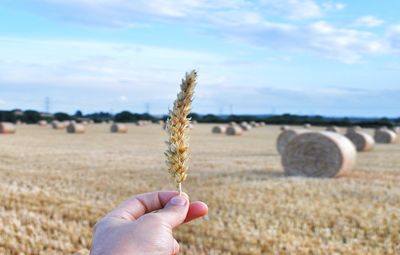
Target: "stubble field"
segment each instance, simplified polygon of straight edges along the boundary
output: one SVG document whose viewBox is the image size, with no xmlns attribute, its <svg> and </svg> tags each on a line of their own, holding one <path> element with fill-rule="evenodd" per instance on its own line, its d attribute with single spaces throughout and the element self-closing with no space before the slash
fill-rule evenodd
<svg viewBox="0 0 400 255">
<path fill-rule="evenodd" d="M 284 176 L 280 162 L 280 158 L 275 148 L 275 142 L 280 129 L 276 126 L 262 127 L 249 131 L 239 138 L 211 134 L 211 125 L 196 125 L 191 132 L 191 166 L 188 178 L 183 187 L 193 200 L 204 200 L 209 206 L 210 212 L 207 218 L 180 227 L 175 233 L 184 254 L 380 254 L 400 254 L 400 144 L 378 145 L 373 152 L 359 153 L 355 170 L 347 176 L 337 179 L 310 179 Z M 143 127 L 129 126 L 129 134 L 110 134 L 108 125 L 92 125 L 87 127 L 86 134 L 68 134 L 45 127 L 31 126 L 19 126 L 16 135 L 0 135 L 0 254 L 72 254 L 90 247 L 91 229 L 97 220 L 120 202 L 135 194 L 158 190 L 175 188 L 167 172 L 164 162 L 164 155 L 166 135 L 159 125 L 151 125 Z"/>
</svg>

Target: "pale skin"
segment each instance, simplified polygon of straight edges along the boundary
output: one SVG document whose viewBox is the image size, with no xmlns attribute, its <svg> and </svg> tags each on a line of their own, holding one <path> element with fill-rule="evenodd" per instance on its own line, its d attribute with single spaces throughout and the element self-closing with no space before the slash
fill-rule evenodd
<svg viewBox="0 0 400 255">
<path fill-rule="evenodd" d="M 179 245 L 173 236 L 173 229 L 182 224 L 203 216 L 208 213 L 208 208 L 206 204 L 199 201 L 193 202 L 189 202 L 188 196 L 184 193 L 180 195 L 174 191 L 161 191 L 151 193 L 141 194 L 130 198 L 114 209 L 103 218 L 95 225 L 90 255 L 109 255 L 113 254 L 124 255 L 140 255 L 144 254 L 161 255 L 179 254 Z"/>
</svg>

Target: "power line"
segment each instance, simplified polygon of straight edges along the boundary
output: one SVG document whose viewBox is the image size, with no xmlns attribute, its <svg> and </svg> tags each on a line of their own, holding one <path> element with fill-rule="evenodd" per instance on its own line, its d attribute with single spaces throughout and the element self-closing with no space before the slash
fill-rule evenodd
<svg viewBox="0 0 400 255">
<path fill-rule="evenodd" d="M 44 110 L 46 113 L 50 113 L 51 102 L 49 97 L 46 97 L 45 99 L 44 106 Z"/>
</svg>

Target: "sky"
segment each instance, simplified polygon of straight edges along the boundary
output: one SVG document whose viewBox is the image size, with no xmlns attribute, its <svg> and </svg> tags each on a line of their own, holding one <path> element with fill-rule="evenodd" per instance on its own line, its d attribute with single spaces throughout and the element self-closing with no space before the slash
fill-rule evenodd
<svg viewBox="0 0 400 255">
<path fill-rule="evenodd" d="M 330 116 L 395 117 L 400 115 L 400 18 L 400 0 L 329 1 L 299 0 L 63 0 L 0 0 L 0 109 L 25 109 L 46 110 L 46 98 L 48 98 L 51 112 L 64 111 L 70 113 L 81 110 L 85 113 L 104 111 L 116 113 L 123 110 L 165 115 L 172 104 L 186 71 L 197 69 L 199 76 L 193 109 L 197 113 L 231 114 L 316 114 Z"/>
</svg>

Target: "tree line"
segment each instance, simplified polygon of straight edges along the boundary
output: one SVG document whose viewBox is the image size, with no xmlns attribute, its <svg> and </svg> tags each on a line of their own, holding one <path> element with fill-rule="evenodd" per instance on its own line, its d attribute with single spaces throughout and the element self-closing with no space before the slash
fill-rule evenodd
<svg viewBox="0 0 400 255">
<path fill-rule="evenodd" d="M 189 117 L 194 121 L 201 123 L 224 123 L 250 121 L 263 122 L 271 124 L 302 125 L 308 123 L 317 126 L 324 126 L 331 125 L 342 126 L 359 125 L 365 127 L 373 127 L 384 126 L 391 127 L 400 125 L 400 118 L 356 118 L 346 117 L 338 118 L 319 116 L 297 115 L 290 114 L 274 115 L 228 115 L 200 114 L 192 113 Z M 35 124 L 42 120 L 51 121 L 55 120 L 62 121 L 74 120 L 77 121 L 90 120 L 96 123 L 107 121 L 112 121 L 126 123 L 131 123 L 143 120 L 154 121 L 167 119 L 168 115 L 156 116 L 146 113 L 133 113 L 129 111 L 123 111 L 116 114 L 112 114 L 107 112 L 101 112 L 86 114 L 79 111 L 72 115 L 62 112 L 58 112 L 53 114 L 43 113 L 33 110 L 13 110 L 11 111 L 0 111 L 0 122 L 12 122 L 14 123 L 21 122 L 29 124 Z"/>
</svg>

